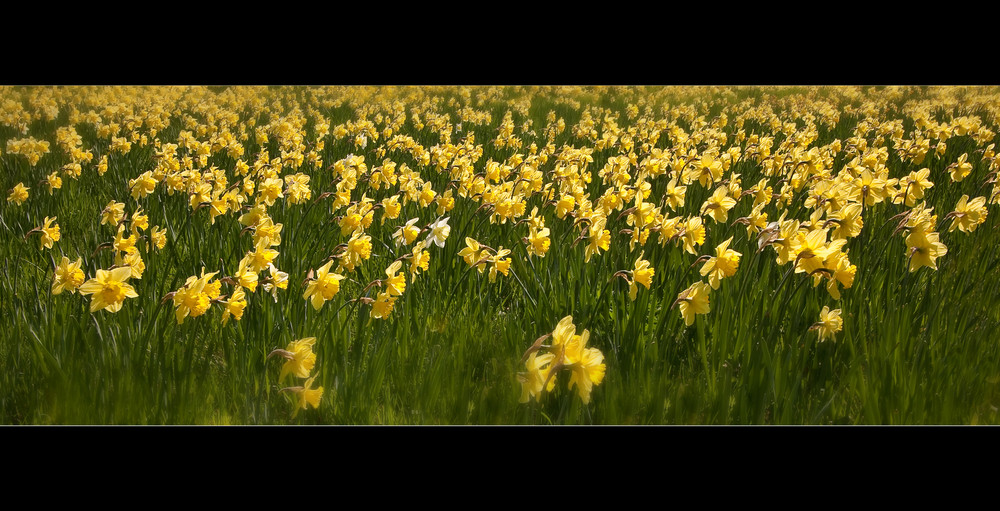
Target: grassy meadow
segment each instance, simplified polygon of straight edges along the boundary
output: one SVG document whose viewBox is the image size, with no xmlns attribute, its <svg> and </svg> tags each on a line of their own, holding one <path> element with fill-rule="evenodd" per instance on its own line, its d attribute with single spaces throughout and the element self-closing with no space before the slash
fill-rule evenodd
<svg viewBox="0 0 1000 511">
<path fill-rule="evenodd" d="M 1000 424 L 1000 189 L 996 148 L 1000 89 L 992 87 L 0 87 L 0 252 L 0 423 L 14 424 Z"/>
</svg>

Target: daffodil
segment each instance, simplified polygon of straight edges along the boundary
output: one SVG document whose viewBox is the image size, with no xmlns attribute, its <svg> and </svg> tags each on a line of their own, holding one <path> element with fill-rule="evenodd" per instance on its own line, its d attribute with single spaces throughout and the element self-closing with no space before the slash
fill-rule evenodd
<svg viewBox="0 0 1000 511">
<path fill-rule="evenodd" d="M 54 224 L 56 217 L 46 217 L 44 221 L 44 225 L 39 229 L 41 233 L 40 246 L 40 250 L 44 248 L 52 249 L 53 243 L 59 240 L 61 236 L 60 233 L 60 229 L 58 224 Z"/>
<path fill-rule="evenodd" d="M 507 276 L 512 262 L 510 258 L 504 257 L 510 254 L 510 250 L 500 246 L 490 260 L 491 265 L 489 275 L 490 282 L 494 282 L 498 272 L 504 274 L 502 275 Z"/>
<path fill-rule="evenodd" d="M 292 416 L 294 418 L 300 410 L 306 410 L 310 405 L 314 408 L 318 408 L 325 389 L 321 386 L 315 389 L 311 388 L 316 377 L 314 376 L 306 381 L 303 386 L 290 388 L 298 395 L 298 400 Z"/>
<path fill-rule="evenodd" d="M 673 211 L 684 206 L 687 187 L 685 186 L 677 186 L 677 178 L 675 177 L 670 180 L 667 186 L 665 193 L 665 198 L 667 206 Z"/>
<path fill-rule="evenodd" d="M 606 224 L 606 218 L 603 216 L 599 216 L 593 219 L 588 229 L 589 233 L 587 238 L 588 242 L 585 248 L 585 262 L 589 262 L 591 256 L 600 254 L 602 250 L 607 250 L 610 248 L 611 236 L 610 231 L 604 228 Z"/>
<path fill-rule="evenodd" d="M 571 195 L 563 195 L 559 200 L 556 205 L 556 213 L 557 217 L 561 219 L 565 217 L 569 212 L 573 211 L 575 204 L 575 198 Z"/>
<path fill-rule="evenodd" d="M 141 207 L 132 215 L 131 223 L 131 227 L 134 234 L 138 230 L 144 230 L 148 229 L 149 225 L 148 220 L 148 215 L 144 214 Z"/>
<path fill-rule="evenodd" d="M 409 271 L 411 275 L 411 282 L 415 280 L 416 276 L 422 271 L 426 271 L 429 267 L 430 254 L 428 251 L 424 250 L 425 246 L 423 243 L 418 243 L 411 252 Z"/>
<path fill-rule="evenodd" d="M 211 304 L 211 300 L 219 295 L 217 285 L 209 286 L 209 281 L 219 272 L 213 272 L 205 274 L 203 269 L 201 278 L 192 276 L 187 279 L 184 286 L 174 293 L 173 301 L 176 308 L 175 315 L 178 324 L 182 324 L 186 317 L 197 317 L 206 313 Z"/>
<path fill-rule="evenodd" d="M 629 296 L 632 301 L 636 299 L 638 288 L 637 284 L 641 284 L 648 290 L 651 286 L 652 279 L 655 273 L 648 260 L 643 259 L 644 252 L 641 252 L 639 258 L 635 261 L 634 268 L 630 273 L 632 277 L 629 281 L 630 288 L 629 291 Z"/>
<path fill-rule="evenodd" d="M 254 228 L 254 245 L 263 244 L 268 247 L 278 246 L 281 242 L 281 232 L 284 224 L 279 223 L 275 224 L 270 216 L 264 215 L 260 219 Z"/>
<path fill-rule="evenodd" d="M 119 203 L 112 200 L 104 209 L 102 212 L 101 225 L 108 223 L 116 226 L 124 216 L 124 203 Z"/>
<path fill-rule="evenodd" d="M 526 371 L 518 374 L 518 381 L 520 382 L 522 391 L 520 399 L 520 403 L 527 403 L 532 397 L 537 401 L 539 400 L 543 390 L 551 392 L 555 386 L 555 378 L 550 378 L 551 364 L 556 355 L 549 353 L 543 354 L 539 356 L 537 353 L 531 353 L 525 363 Z"/>
<path fill-rule="evenodd" d="M 287 272 L 280 271 L 274 264 L 269 264 L 268 267 L 269 277 L 264 281 L 263 287 L 266 292 L 270 292 L 274 301 L 278 302 L 278 295 L 277 291 L 280 289 L 287 289 L 289 276 Z"/>
<path fill-rule="evenodd" d="M 132 197 L 137 200 L 151 194 L 155 189 L 157 182 L 152 176 L 152 172 L 146 171 L 137 178 L 129 180 L 129 186 Z"/>
<path fill-rule="evenodd" d="M 466 264 L 470 266 L 476 265 L 479 272 L 481 273 L 485 271 L 486 265 L 485 261 L 482 261 L 487 254 L 486 249 L 481 246 L 476 240 L 469 237 L 465 238 L 466 247 L 456 254 L 463 258 Z"/>
<path fill-rule="evenodd" d="M 373 318 L 382 319 L 387 319 L 393 308 L 394 304 L 397 299 L 388 292 L 383 292 L 378 295 L 376 299 L 372 304 L 372 308 L 369 315 Z"/>
<path fill-rule="evenodd" d="M 699 273 L 703 276 L 709 275 L 709 283 L 713 289 L 718 289 L 720 280 L 727 277 L 733 276 L 738 269 L 741 253 L 728 248 L 733 238 L 731 237 L 716 247 L 716 255 L 708 259 L 702 267 Z"/>
<path fill-rule="evenodd" d="M 298 173 L 293 175 L 285 176 L 285 183 L 287 187 L 288 198 L 289 204 L 299 204 L 308 201 L 311 197 L 311 191 L 309 187 L 310 176 L 303 173 Z"/>
<path fill-rule="evenodd" d="M 57 171 L 54 171 L 46 178 L 45 183 L 48 189 L 49 194 L 52 195 L 54 190 L 62 188 L 62 180 Z"/>
<path fill-rule="evenodd" d="M 7 202 L 12 202 L 19 206 L 28 199 L 29 195 L 28 191 L 30 188 L 23 185 L 20 181 L 10 192 L 7 198 Z"/>
<path fill-rule="evenodd" d="M 137 291 L 127 282 L 131 275 L 131 269 L 127 267 L 121 267 L 109 271 L 98 269 L 96 276 L 79 287 L 80 293 L 84 295 L 92 295 L 90 311 L 94 312 L 105 309 L 113 313 L 121 309 L 124 299 L 138 297 Z"/>
<path fill-rule="evenodd" d="M 73 293 L 82 285 L 85 279 L 85 275 L 81 268 L 82 264 L 82 256 L 74 263 L 70 263 L 69 257 L 63 256 L 61 261 L 54 271 L 52 290 L 52 294 L 57 295 L 66 290 Z"/>
<path fill-rule="evenodd" d="M 954 231 L 957 227 L 960 231 L 968 233 L 975 231 L 978 226 L 986 221 L 987 213 L 985 197 L 976 197 L 970 201 L 967 194 L 962 196 L 956 206 L 955 211 L 950 215 L 954 217 L 948 232 Z"/>
<path fill-rule="evenodd" d="M 956 162 L 949 166 L 948 169 L 951 175 L 952 182 L 960 182 L 966 178 L 971 172 L 973 168 L 971 163 L 967 162 L 968 155 L 967 153 L 963 153 Z"/>
<path fill-rule="evenodd" d="M 121 253 L 117 253 L 115 257 L 115 266 L 125 266 L 131 268 L 131 278 L 137 279 L 141 279 L 145 268 L 145 264 L 138 250 L 134 250 L 123 255 Z"/>
<path fill-rule="evenodd" d="M 402 206 L 398 200 L 398 195 L 394 195 L 391 197 L 382 200 L 382 205 L 384 213 L 381 219 L 381 223 L 384 224 L 386 219 L 396 219 L 400 214 Z"/>
<path fill-rule="evenodd" d="M 679 308 L 686 326 L 691 326 L 694 322 L 696 314 L 706 314 L 710 312 L 710 307 L 709 294 L 711 290 L 711 286 L 703 282 L 697 282 L 679 294 L 677 299 Z"/>
<path fill-rule="evenodd" d="M 900 195 L 900 200 L 894 200 L 895 203 L 903 202 L 906 206 L 911 207 L 915 206 L 916 201 L 923 198 L 926 190 L 934 186 L 934 183 L 929 180 L 930 169 L 923 168 L 918 171 L 913 171 L 906 177 L 902 179 L 899 183 L 904 195 Z"/>
<path fill-rule="evenodd" d="M 231 316 L 240 322 L 244 310 L 247 305 L 246 296 L 242 287 L 237 287 L 229 298 L 229 299 L 223 302 L 224 306 L 223 314 L 221 320 L 223 325 L 227 324 Z"/>
<path fill-rule="evenodd" d="M 842 252 L 838 251 L 825 258 L 824 267 L 832 273 L 824 278 L 828 279 L 827 289 L 829 293 L 835 300 L 839 300 L 841 297 L 839 285 L 843 285 L 845 289 L 852 287 L 857 270 L 856 265 L 851 264 L 846 254 Z M 814 286 L 818 285 L 825 276 L 821 273 L 814 273 Z"/>
<path fill-rule="evenodd" d="M 586 347 L 590 334 L 588 329 L 577 335 L 572 316 L 565 316 L 557 325 L 551 334 L 552 341 L 550 352 L 540 356 L 533 352 L 529 355 L 526 364 L 528 372 L 519 374 L 518 378 L 522 385 L 521 403 L 526 402 L 533 396 L 538 399 L 543 389 L 550 391 L 554 388 L 554 376 L 551 371 L 566 368 L 572 373 L 567 387 L 571 390 L 575 387 L 579 396 L 586 405 L 590 402 L 593 386 L 602 383 L 607 368 L 603 362 L 603 354 L 599 349 Z"/>
<path fill-rule="evenodd" d="M 578 393 L 584 404 L 589 404 L 591 397 L 593 386 L 602 383 L 606 370 L 606 366 L 603 362 L 603 354 L 598 348 L 587 348 L 582 350 L 578 362 L 572 365 L 571 370 L 571 376 L 569 384 L 570 390 L 576 385 Z"/>
<path fill-rule="evenodd" d="M 316 311 L 320 310 L 325 302 L 331 299 L 338 293 L 340 285 L 339 283 L 344 277 L 336 273 L 329 272 L 334 260 L 331 260 L 318 269 L 315 278 L 310 280 L 302 297 L 309 300 Z"/>
<path fill-rule="evenodd" d="M 445 241 L 448 237 L 451 229 L 448 224 L 449 216 L 436 221 L 429 226 L 430 232 L 428 235 L 427 239 L 435 244 L 439 247 L 444 247 Z"/>
<path fill-rule="evenodd" d="M 394 233 L 392 237 L 396 245 L 409 245 L 414 242 L 420 232 L 420 228 L 415 225 L 419 218 L 413 218 L 409 220 Z"/>
<path fill-rule="evenodd" d="M 372 247 L 371 236 L 359 232 L 355 232 L 348 242 L 346 251 L 340 255 L 341 261 L 341 265 L 349 271 L 353 271 L 355 267 L 361 263 L 361 261 L 371 258 Z"/>
<path fill-rule="evenodd" d="M 547 228 L 538 229 L 535 227 L 530 227 L 530 231 L 527 240 L 527 253 L 529 257 L 533 255 L 540 257 L 545 257 L 545 255 L 548 251 L 551 243 L 549 237 L 551 231 Z"/>
<path fill-rule="evenodd" d="M 387 278 L 385 281 L 386 288 L 390 296 L 397 297 L 402 295 L 406 287 L 406 281 L 405 274 L 399 272 L 402 265 L 402 261 L 394 261 L 385 271 Z"/>
<path fill-rule="evenodd" d="M 561 349 L 571 340 L 573 335 L 575 335 L 576 328 L 573 322 L 572 316 L 566 316 L 559 321 L 552 333 L 552 344 L 553 348 Z"/>
<path fill-rule="evenodd" d="M 317 340 L 314 336 L 290 342 L 284 351 L 276 351 L 286 359 L 279 374 L 279 382 L 282 382 L 290 374 L 299 378 L 308 378 L 316 362 L 316 356 L 312 348 Z"/>
<path fill-rule="evenodd" d="M 795 257 L 798 261 L 795 269 L 796 273 L 806 272 L 810 274 L 823 267 L 824 260 L 831 254 L 837 251 L 846 244 L 846 239 L 839 239 L 826 243 L 828 229 L 814 229 L 807 234 L 797 233 L 797 238 L 793 246 Z"/>
<path fill-rule="evenodd" d="M 720 185 L 710 197 L 706 200 L 701 209 L 701 214 L 706 214 L 719 223 L 725 223 L 728 218 L 728 211 L 734 207 L 737 203 L 735 199 L 729 197 L 729 189 L 725 186 Z"/>
<path fill-rule="evenodd" d="M 262 202 L 269 207 L 273 205 L 276 199 L 285 197 L 282 190 L 282 180 L 276 177 L 266 179 L 262 182 L 259 189 L 258 203 Z"/>
<path fill-rule="evenodd" d="M 835 334 L 842 330 L 843 322 L 840 309 L 830 310 L 828 306 L 824 306 L 820 314 L 820 321 L 812 326 L 818 331 L 819 341 L 823 341 L 829 339 L 835 339 Z"/>
<path fill-rule="evenodd" d="M 693 255 L 697 253 L 695 247 L 704 243 L 706 235 L 706 230 L 701 217 L 694 216 L 688 219 L 684 225 L 682 238 L 685 251 Z"/>
<path fill-rule="evenodd" d="M 861 203 L 852 203 L 847 205 L 833 215 L 833 219 L 837 220 L 837 228 L 833 231 L 832 236 L 835 239 L 843 239 L 857 237 L 860 233 L 864 225 L 861 215 L 862 207 Z"/>
<path fill-rule="evenodd" d="M 165 245 L 167 240 L 166 237 L 166 228 L 159 228 L 158 226 L 154 226 L 150 232 L 151 239 L 154 245 L 158 250 L 163 248 Z"/>
<path fill-rule="evenodd" d="M 254 251 L 248 253 L 245 259 L 247 259 L 247 267 L 252 271 L 258 273 L 262 271 L 270 265 L 279 254 L 277 250 L 270 249 L 266 240 L 260 240 L 255 246 Z"/>
<path fill-rule="evenodd" d="M 252 292 L 255 292 L 259 278 L 258 274 L 250 268 L 250 260 L 248 257 L 244 257 L 240 262 L 237 271 L 233 277 L 237 281 L 238 285 Z"/>
<path fill-rule="evenodd" d="M 939 235 L 937 232 L 919 231 L 913 231 L 906 238 L 906 244 L 909 256 L 909 271 L 914 272 L 921 267 L 926 266 L 937 269 L 936 259 L 947 254 L 948 250 L 946 246 L 939 241 Z"/>
<path fill-rule="evenodd" d="M 138 236 L 134 234 L 130 234 L 129 236 L 125 236 L 126 229 L 124 224 L 119 224 L 115 239 L 113 243 L 114 248 L 119 252 L 128 254 L 139 251 L 135 246 Z"/>
</svg>

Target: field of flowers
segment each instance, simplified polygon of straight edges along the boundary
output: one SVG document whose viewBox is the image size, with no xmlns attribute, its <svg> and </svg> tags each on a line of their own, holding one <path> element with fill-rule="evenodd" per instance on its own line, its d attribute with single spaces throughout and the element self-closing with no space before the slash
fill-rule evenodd
<svg viewBox="0 0 1000 511">
<path fill-rule="evenodd" d="M 440 87 L 0 87 L 0 234 L 0 423 L 18 424 L 1000 424 L 1000 164 L 996 152 L 1000 87 Z"/>
</svg>

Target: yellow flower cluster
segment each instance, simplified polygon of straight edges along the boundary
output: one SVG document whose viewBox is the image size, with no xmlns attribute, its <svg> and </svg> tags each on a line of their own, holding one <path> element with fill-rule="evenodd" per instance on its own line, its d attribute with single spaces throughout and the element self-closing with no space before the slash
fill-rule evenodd
<svg viewBox="0 0 1000 511">
<path fill-rule="evenodd" d="M 556 383 L 556 375 L 563 370 L 568 371 L 570 375 L 567 388 L 571 390 L 576 387 L 577 393 L 585 405 L 590 403 L 593 385 L 599 385 L 605 376 L 606 366 L 603 362 L 604 356 L 599 349 L 586 347 L 590 337 L 589 329 L 578 335 L 571 316 L 565 316 L 552 333 L 539 339 L 525 354 L 524 359 L 526 371 L 518 374 L 522 392 L 520 400 L 523 404 L 533 398 L 538 402 L 542 393 L 554 390 Z M 551 336 L 552 342 L 547 347 L 541 342 Z M 546 352 L 539 356 L 539 349 L 546 347 Z"/>
</svg>

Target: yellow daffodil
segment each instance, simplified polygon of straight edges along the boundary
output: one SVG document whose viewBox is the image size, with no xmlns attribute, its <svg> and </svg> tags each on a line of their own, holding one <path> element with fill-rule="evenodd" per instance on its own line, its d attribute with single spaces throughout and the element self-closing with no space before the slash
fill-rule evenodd
<svg viewBox="0 0 1000 511">
<path fill-rule="evenodd" d="M 164 248 L 167 240 L 166 237 L 166 228 L 159 228 L 158 226 L 154 226 L 150 232 L 151 239 L 154 245 L 158 250 Z"/>
<path fill-rule="evenodd" d="M 406 287 L 406 281 L 405 274 L 399 272 L 402 266 L 402 261 L 394 261 L 385 271 L 387 278 L 384 282 L 390 296 L 397 297 L 402 295 Z"/>
<path fill-rule="evenodd" d="M 466 264 L 470 266 L 476 265 L 479 272 L 481 273 L 485 271 L 486 263 L 481 261 L 487 254 L 486 249 L 482 247 L 476 240 L 469 237 L 465 238 L 466 247 L 456 254 L 463 258 Z"/>
<path fill-rule="evenodd" d="M 329 272 L 334 260 L 331 260 L 317 270 L 315 279 L 310 280 L 302 297 L 309 300 L 315 310 L 320 310 L 325 302 L 331 299 L 338 293 L 340 285 L 339 283 L 344 277 L 336 273 Z"/>
<path fill-rule="evenodd" d="M 175 315 L 178 324 L 182 324 L 185 318 L 202 316 L 209 309 L 212 299 L 218 297 L 218 288 L 215 284 L 209 288 L 209 281 L 219 272 L 213 272 L 206 275 L 203 270 L 201 277 L 189 277 L 182 288 L 175 292 L 173 301 L 176 308 Z"/>
<path fill-rule="evenodd" d="M 510 249 L 504 249 L 503 246 L 500 246 L 489 262 L 491 263 L 489 274 L 490 282 L 494 282 L 498 272 L 507 277 L 512 262 L 511 259 L 506 257 L 506 256 L 510 254 Z"/>
<path fill-rule="evenodd" d="M 316 341 L 316 337 L 310 337 L 292 341 L 281 354 L 286 360 L 282 367 L 279 377 L 279 382 L 283 382 L 289 374 L 299 378 L 308 378 L 316 362 L 316 356 L 312 348 Z"/>
<path fill-rule="evenodd" d="M 63 256 L 60 263 L 56 268 L 54 272 L 52 290 L 52 294 L 57 295 L 66 290 L 73 293 L 82 285 L 85 279 L 85 275 L 81 268 L 82 264 L 82 257 L 78 259 L 75 263 L 70 263 L 69 257 Z"/>
<path fill-rule="evenodd" d="M 641 252 L 639 258 L 635 261 L 634 268 L 631 272 L 632 277 L 629 281 L 630 288 L 629 291 L 629 296 L 632 301 L 636 299 L 638 288 L 637 284 L 641 284 L 648 290 L 651 286 L 652 279 L 655 274 L 655 270 L 650 266 L 650 262 L 642 258 L 645 252 Z"/>
<path fill-rule="evenodd" d="M 530 231 L 527 240 L 527 253 L 530 258 L 533 255 L 544 258 L 550 247 L 550 241 L 549 236 L 550 232 L 548 228 L 543 228 L 539 230 L 534 227 L 530 227 Z"/>
<path fill-rule="evenodd" d="M 704 243 L 706 235 L 706 230 L 701 217 L 692 217 L 684 224 L 682 240 L 685 251 L 693 255 L 697 254 L 695 247 Z"/>
<path fill-rule="evenodd" d="M 703 276 L 709 275 L 709 283 L 713 289 L 718 289 L 720 280 L 727 277 L 734 275 L 738 268 L 740 260 L 741 253 L 728 248 L 733 238 L 731 237 L 716 247 L 716 255 L 708 259 L 702 267 L 699 273 Z"/>
<path fill-rule="evenodd" d="M 394 304 L 397 299 L 387 292 L 383 292 L 378 295 L 376 299 L 372 304 L 372 308 L 369 315 L 373 318 L 382 319 L 387 319 L 393 308 Z"/>
<path fill-rule="evenodd" d="M 418 243 L 411 252 L 409 271 L 411 275 L 411 282 L 415 280 L 416 276 L 422 271 L 426 271 L 429 267 L 430 253 L 424 249 L 425 247 L 423 243 Z"/>
<path fill-rule="evenodd" d="M 691 326 L 694 322 L 696 314 L 706 314 L 710 312 L 710 307 L 709 294 L 711 290 L 711 286 L 703 282 L 698 282 L 681 292 L 678 296 L 678 305 L 686 326 Z"/>
<path fill-rule="evenodd" d="M 677 178 L 673 177 L 667 185 L 665 193 L 665 198 L 667 206 L 670 207 L 671 211 L 676 211 L 684 206 L 687 187 L 685 186 L 677 186 Z"/>
<path fill-rule="evenodd" d="M 31 188 L 25 187 L 20 181 L 10 192 L 7 198 L 7 202 L 12 202 L 19 206 L 28 199 L 29 195 L 28 190 Z"/>
<path fill-rule="evenodd" d="M 393 196 L 383 200 L 382 203 L 384 213 L 381 219 L 381 223 L 384 224 L 386 219 L 396 219 L 400 215 L 402 207 L 398 200 L 398 195 L 393 195 Z"/>
<path fill-rule="evenodd" d="M 550 378 L 551 364 L 555 358 L 555 354 L 549 353 L 543 354 L 539 356 L 537 353 L 531 353 L 525 364 L 527 371 L 518 374 L 518 381 L 520 382 L 522 391 L 520 399 L 520 403 L 527 403 L 532 397 L 537 401 L 539 400 L 543 390 L 551 392 L 555 386 L 555 378 Z"/>
<path fill-rule="evenodd" d="M 57 241 L 61 238 L 59 225 L 54 223 L 57 217 L 46 217 L 44 221 L 44 225 L 39 229 L 41 233 L 40 246 L 40 250 L 46 248 L 50 249 L 53 247 L 53 243 Z"/>
<path fill-rule="evenodd" d="M 355 267 L 361 263 L 361 261 L 371 258 L 372 247 L 371 236 L 356 231 L 347 244 L 347 249 L 341 256 L 341 265 L 349 271 L 353 271 Z"/>
<path fill-rule="evenodd" d="M 606 370 L 606 366 L 603 362 L 603 354 L 599 349 L 586 347 L 589 337 L 589 330 L 585 330 L 579 335 L 574 335 L 566 344 L 563 353 L 563 365 L 571 370 L 571 375 L 568 386 L 570 390 L 576 386 L 579 396 L 585 405 L 590 403 L 593 386 L 602 383 Z"/>
<path fill-rule="evenodd" d="M 244 257 L 240 262 L 236 273 L 234 277 L 240 287 L 245 288 L 251 292 L 255 292 L 258 282 L 259 275 L 250 268 L 250 260 L 248 257 Z"/>
<path fill-rule="evenodd" d="M 223 325 L 227 324 L 231 316 L 240 322 L 244 310 L 247 305 L 246 296 L 242 287 L 237 287 L 229 298 L 229 299 L 224 302 L 224 309 L 221 321 Z"/>
<path fill-rule="evenodd" d="M 907 253 L 909 254 L 909 271 L 914 272 L 921 267 L 926 266 L 937 269 L 936 259 L 947 254 L 947 247 L 939 241 L 939 235 L 937 232 L 919 231 L 913 231 L 906 238 Z"/>
<path fill-rule="evenodd" d="M 611 235 L 609 230 L 605 229 L 606 218 L 602 216 L 594 218 L 589 227 L 588 243 L 585 248 L 585 262 L 589 262 L 591 257 L 596 254 L 600 255 L 601 251 L 610 249 Z"/>
<path fill-rule="evenodd" d="M 419 218 L 413 218 L 408 220 L 405 225 L 400 227 L 393 235 L 393 239 L 397 246 L 401 244 L 404 245 L 409 245 L 414 242 L 420 232 L 420 228 L 415 225 Z"/>
<path fill-rule="evenodd" d="M 138 297 L 137 291 L 127 282 L 131 275 L 131 269 L 127 267 L 121 267 L 110 271 L 98 269 L 95 277 L 80 286 L 80 293 L 84 295 L 92 295 L 90 312 L 106 309 L 113 313 L 121 309 L 124 299 Z"/>
<path fill-rule="evenodd" d="M 960 182 L 966 178 L 971 172 L 973 168 L 971 163 L 967 162 L 968 155 L 967 153 L 963 153 L 956 162 L 948 167 L 951 176 L 952 182 Z"/>
<path fill-rule="evenodd" d="M 300 410 L 306 410 L 310 405 L 314 408 L 318 408 L 325 389 L 321 386 L 315 389 L 311 388 L 316 377 L 314 376 L 306 381 L 303 386 L 291 388 L 298 396 L 298 400 L 292 418 L 296 417 Z"/>
<path fill-rule="evenodd" d="M 961 231 L 967 233 L 974 232 L 978 226 L 986 221 L 987 213 L 985 197 L 977 197 L 970 201 L 967 194 L 962 196 L 956 206 L 955 211 L 950 214 L 954 217 L 952 223 L 949 228 L 949 232 L 953 231 L 957 228 Z"/>
<path fill-rule="evenodd" d="M 539 355 L 535 352 L 540 346 L 541 337 L 526 358 L 527 372 L 518 374 L 518 380 L 521 384 L 521 403 L 527 402 L 533 397 L 538 400 L 543 391 L 551 391 L 555 386 L 555 376 L 552 372 L 564 368 L 572 372 L 567 386 L 571 391 L 575 386 L 579 395 L 585 405 L 590 402 L 593 386 L 602 383 L 607 368 L 603 362 L 603 354 L 599 349 L 586 347 L 590 334 L 588 329 L 577 335 L 572 316 L 565 316 L 557 325 L 551 334 L 552 341 L 549 353 Z"/>
<path fill-rule="evenodd" d="M 101 225 L 108 223 L 112 224 L 113 226 L 118 224 L 124 216 L 124 208 L 125 204 L 111 201 L 102 212 Z"/>
<path fill-rule="evenodd" d="M 725 186 L 719 186 L 710 198 L 705 201 L 701 209 L 701 214 L 706 214 L 719 223 L 725 223 L 728 218 L 728 211 L 736 205 L 737 201 L 729 196 L 729 189 Z"/>
<path fill-rule="evenodd" d="M 49 194 L 52 195 L 54 190 L 62 188 L 62 179 L 58 176 L 58 171 L 54 171 L 46 178 L 45 183 L 48 189 Z"/>
<path fill-rule="evenodd" d="M 843 322 L 840 309 L 830 310 L 828 306 L 824 306 L 820 314 L 820 321 L 811 327 L 818 331 L 819 341 L 823 341 L 829 339 L 835 340 L 835 334 L 842 330 Z"/>
</svg>

